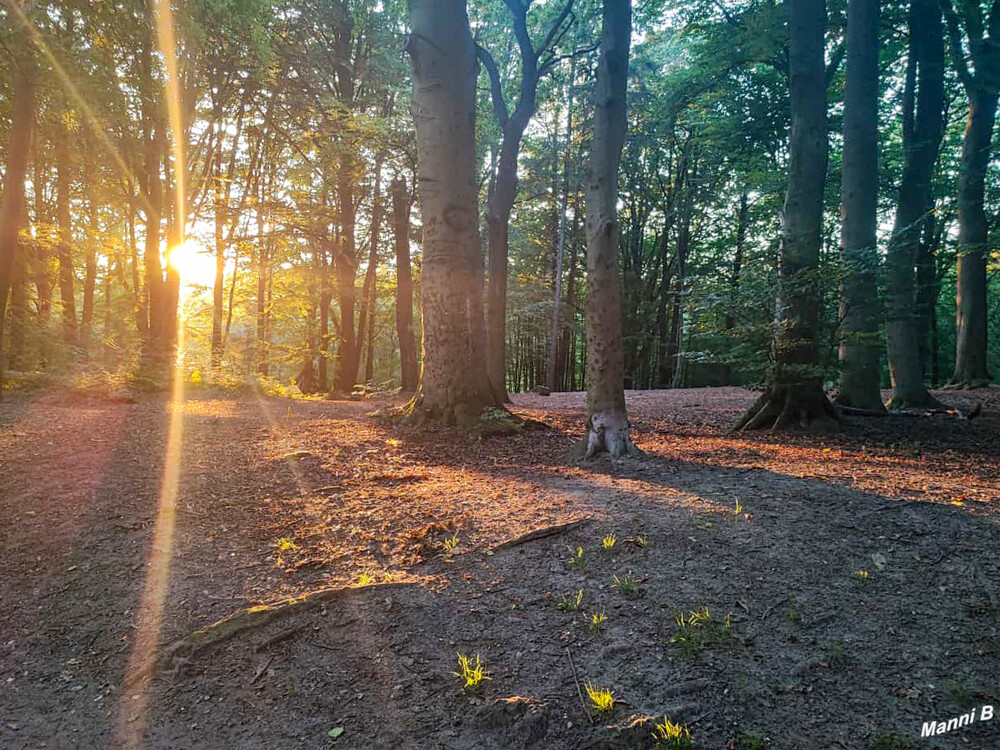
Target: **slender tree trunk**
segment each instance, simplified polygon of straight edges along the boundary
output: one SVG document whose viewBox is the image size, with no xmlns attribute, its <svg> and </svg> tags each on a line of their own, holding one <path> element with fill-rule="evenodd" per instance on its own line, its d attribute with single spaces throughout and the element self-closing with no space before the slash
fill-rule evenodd
<svg viewBox="0 0 1000 750">
<path fill-rule="evenodd" d="M 257 372 L 266 377 L 269 373 L 267 336 L 267 281 L 270 275 L 271 260 L 269 251 L 270 245 L 270 240 L 265 238 L 265 223 L 263 205 L 263 187 L 261 185 L 258 196 L 257 219 L 257 249 L 258 253 L 257 276 L 256 333 L 257 353 Z"/>
<path fill-rule="evenodd" d="M 789 4 L 789 63 L 792 124 L 789 145 L 789 181 L 784 210 L 783 232 L 779 263 L 779 286 L 775 320 L 775 359 L 767 390 L 737 423 L 735 429 L 783 428 L 795 425 L 823 427 L 838 424 L 836 409 L 825 396 L 816 340 L 819 318 L 818 270 L 821 239 L 824 188 L 827 164 L 826 74 L 824 52 L 826 17 L 826 0 L 797 0 Z"/>
<path fill-rule="evenodd" d="M 337 295 L 340 314 L 340 336 L 337 352 L 337 369 L 335 379 L 335 390 L 350 394 L 357 379 L 360 356 L 360 349 L 355 330 L 355 304 L 356 290 L 355 286 L 358 264 L 355 233 L 357 208 L 354 195 L 354 179 L 355 160 L 353 155 L 346 151 L 341 156 L 338 180 L 338 204 L 341 227 L 340 242 L 336 256 Z"/>
<path fill-rule="evenodd" d="M 963 146 L 958 199 L 958 220 L 959 224 L 957 268 L 956 327 L 957 346 L 955 368 L 949 385 L 957 387 L 975 387 L 989 384 L 991 377 L 987 367 L 987 299 L 986 249 L 988 241 L 988 223 L 985 210 L 985 179 L 991 153 L 991 144 L 998 100 L 996 90 L 975 89 L 970 93 L 969 113 Z"/>
<path fill-rule="evenodd" d="M 10 70 L 13 78 L 11 108 L 12 118 L 10 136 L 7 146 L 7 160 L 3 183 L 3 192 L 0 201 L 0 399 L 2 397 L 6 357 L 5 333 L 8 296 L 18 243 L 19 226 L 23 212 L 25 182 L 35 106 L 34 67 L 30 41 L 18 38 Z"/>
<path fill-rule="evenodd" d="M 563 162 L 562 191 L 557 238 L 555 252 L 555 264 L 552 327 L 547 364 L 547 385 L 552 392 L 558 390 L 561 384 L 557 382 L 557 362 L 559 354 L 559 344 L 561 340 L 562 284 L 564 252 L 566 243 L 572 150 L 573 87 L 575 82 L 576 58 L 572 58 L 567 91 L 566 136 Z"/>
<path fill-rule="evenodd" d="M 934 403 L 924 382 L 923 357 L 915 305 L 920 308 L 920 295 L 915 296 L 914 271 L 922 246 L 926 247 L 933 201 L 931 181 L 943 133 L 944 121 L 944 47 L 940 8 L 936 0 L 912 0 L 909 15 L 909 57 L 904 103 L 903 143 L 905 156 L 904 169 L 899 191 L 895 224 L 886 259 L 886 333 L 889 368 L 894 392 L 889 403 L 890 408 L 923 407 Z"/>
<path fill-rule="evenodd" d="M 366 337 L 368 345 L 365 372 L 365 382 L 371 382 L 373 375 L 374 319 L 376 299 L 376 284 L 378 260 L 378 252 L 383 208 L 381 192 L 382 154 L 377 152 L 375 162 L 368 265 L 364 279 L 361 310 L 359 314 L 358 335 L 359 349 L 363 348 Z"/>
<path fill-rule="evenodd" d="M 225 236 L 224 228 L 227 220 L 225 208 L 225 194 L 221 170 L 222 152 L 222 125 L 216 122 L 217 133 L 215 149 L 212 158 L 212 173 L 214 196 L 214 233 L 215 255 L 215 273 L 213 289 L 213 303 L 210 368 L 216 374 L 221 366 L 223 341 L 222 327 L 224 300 Z"/>
<path fill-rule="evenodd" d="M 10 293 L 9 334 L 10 340 L 8 366 L 11 370 L 24 370 L 25 357 L 27 309 L 27 259 L 29 252 L 29 241 L 19 234 L 11 274 Z M 30 224 L 23 195 L 20 227 L 26 227 Z M 2 348 L 0 349 L 0 360 L 3 356 Z M 0 347 L 2 347 L 2 338 L 0 338 Z"/>
<path fill-rule="evenodd" d="M 419 173 L 418 180 L 423 226 L 422 293 L 424 356 L 420 388 L 411 403 L 411 418 L 417 422 L 429 419 L 469 426 L 478 423 L 484 408 L 502 405 L 492 394 L 485 365 L 485 326 L 482 314 L 484 280 L 478 222 L 478 192 L 475 151 L 476 53 L 469 26 L 465 0 L 408 0 L 411 33 L 408 46 L 413 81 L 412 108 L 416 134 Z"/>
<path fill-rule="evenodd" d="M 71 172 L 72 168 L 68 140 L 70 135 L 65 126 L 60 126 L 56 144 L 57 192 L 56 207 L 59 236 L 57 247 L 60 295 L 63 321 L 63 338 L 65 343 L 72 346 L 77 345 L 77 322 L 75 298 L 75 279 L 72 254 L 73 247 L 70 204 Z"/>
<path fill-rule="evenodd" d="M 638 452 L 631 439 L 625 401 L 621 298 L 617 259 L 620 229 L 617 217 L 619 163 L 626 134 L 626 97 L 631 21 L 630 0 L 603 0 L 601 44 L 595 95 L 594 131 L 586 181 L 587 283 L 587 348 L 588 412 L 584 442 L 586 458 L 606 451 L 615 459 Z"/>
<path fill-rule="evenodd" d="M 97 276 L 97 248 L 100 236 L 97 198 L 98 190 L 98 178 L 91 161 L 95 150 L 91 148 L 91 158 L 86 159 L 84 167 L 84 178 L 88 211 L 88 236 L 84 246 L 85 250 L 85 270 L 81 324 L 82 330 L 81 343 L 85 358 L 88 354 L 92 343 L 96 280 Z M 92 146 L 96 139 L 88 140 L 88 146 Z"/>
<path fill-rule="evenodd" d="M 842 289 L 840 313 L 842 338 L 839 351 L 840 383 L 837 404 L 875 411 L 884 410 L 880 393 L 878 272 L 879 258 L 877 246 L 879 46 L 879 0 L 849 0 L 848 14 L 846 77 L 843 129 L 841 257 L 843 265 Z"/>
<path fill-rule="evenodd" d="M 724 326 L 726 334 L 725 342 L 727 346 L 734 343 L 733 334 L 736 323 L 736 313 L 739 302 L 744 252 L 748 228 L 749 200 L 748 192 L 745 188 L 741 193 L 737 217 L 737 223 L 735 247 L 729 282 L 729 297 Z M 723 366 L 721 376 L 721 385 L 727 386 L 731 384 L 732 374 L 732 363 L 728 360 Z"/>
<path fill-rule="evenodd" d="M 490 384 L 497 399 L 505 403 L 510 401 L 506 386 L 506 308 L 507 298 L 510 218 L 517 192 L 517 161 L 522 131 L 513 133 L 509 126 L 504 135 L 500 153 L 494 187 L 488 199 L 486 211 L 489 267 L 487 297 L 488 376 Z"/>
</svg>

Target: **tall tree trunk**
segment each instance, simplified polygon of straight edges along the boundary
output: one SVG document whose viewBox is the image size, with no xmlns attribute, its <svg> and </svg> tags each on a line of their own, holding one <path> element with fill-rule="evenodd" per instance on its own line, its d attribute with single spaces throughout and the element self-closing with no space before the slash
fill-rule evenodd
<svg viewBox="0 0 1000 750">
<path fill-rule="evenodd" d="M 727 346 L 733 343 L 733 333 L 736 323 L 736 313 L 739 303 L 743 261 L 748 226 L 749 206 L 749 195 L 745 188 L 741 191 L 737 217 L 737 222 L 734 257 L 730 273 L 729 286 L 729 297 L 724 326 L 726 337 L 725 341 Z M 731 384 L 732 374 L 732 363 L 728 361 L 723 364 L 721 375 L 721 385 L 727 386 Z"/>
<path fill-rule="evenodd" d="M 6 356 L 5 334 L 8 296 L 18 243 L 19 226 L 23 212 L 25 182 L 35 106 L 34 93 L 34 64 L 30 41 L 20 37 L 14 41 L 16 45 L 10 70 L 13 78 L 11 107 L 12 119 L 9 141 L 7 145 L 7 160 L 3 183 L 3 192 L 0 201 L 0 398 L 2 398 Z"/>
<path fill-rule="evenodd" d="M 210 365 L 212 371 L 218 373 L 222 360 L 223 334 L 222 330 L 224 299 L 225 242 L 225 225 L 227 220 L 225 208 L 225 194 L 222 176 L 222 125 L 216 122 L 217 135 L 215 148 L 212 157 L 212 173 L 214 196 L 214 233 L 215 255 L 215 275 L 214 279 Z"/>
<path fill-rule="evenodd" d="M 337 189 L 340 224 L 340 242 L 335 255 L 338 305 L 340 313 L 340 336 L 337 352 L 337 369 L 335 379 L 335 390 L 350 394 L 357 379 L 360 356 L 360 349 L 355 330 L 355 304 L 356 290 L 355 286 L 358 264 L 355 233 L 357 208 L 354 195 L 354 181 L 355 157 L 346 150 L 341 155 Z"/>
<path fill-rule="evenodd" d="M 269 373 L 267 336 L 267 282 L 270 275 L 271 262 L 270 253 L 270 240 L 265 238 L 264 226 L 263 193 L 263 184 L 259 188 L 257 207 L 257 250 L 258 254 L 257 273 L 256 332 L 257 352 L 256 350 L 257 372 L 266 377 Z"/>
<path fill-rule="evenodd" d="M 8 366 L 11 370 L 24 370 L 25 356 L 27 309 L 27 259 L 29 252 L 29 242 L 19 235 L 19 240 L 15 249 L 14 260 L 10 275 L 10 319 L 9 334 L 10 340 Z M 25 202 L 22 195 L 22 207 L 20 227 L 27 227 L 29 223 Z M 3 356 L 2 348 L 0 349 L 0 360 Z M 0 339 L 0 347 L 2 347 L 2 339 Z"/>
<path fill-rule="evenodd" d="M 981 3 L 961 2 L 957 15 L 951 0 L 941 0 L 955 70 L 967 93 L 969 108 L 960 166 L 958 201 L 958 224 L 956 311 L 956 353 L 955 368 L 949 385 L 953 387 L 975 387 L 989 384 L 990 376 L 987 367 L 987 340 L 988 336 L 986 254 L 989 229 L 984 206 L 986 173 L 991 156 L 991 146 L 1000 86 L 1000 0 L 990 2 L 988 23 L 984 23 Z M 971 70 L 966 60 L 965 47 L 969 50 L 973 65 Z M 967 38 L 963 48 L 960 14 Z"/>
<path fill-rule="evenodd" d="M 420 388 L 411 403 L 411 418 L 417 422 L 429 419 L 470 426 L 478 422 L 485 407 L 502 405 L 492 394 L 485 365 L 485 326 L 482 314 L 484 280 L 479 232 L 475 145 L 476 53 L 468 22 L 466 0 L 408 0 L 411 31 L 408 46 L 413 81 L 412 108 L 417 140 L 419 194 L 423 224 L 423 247 L 422 294 L 424 357 Z"/>
<path fill-rule="evenodd" d="M 416 391 L 419 375 L 413 324 L 413 284 L 409 242 L 410 224 L 410 206 L 405 179 L 400 176 L 393 180 L 391 188 L 397 278 L 396 283 L 396 324 L 401 364 L 401 388 L 403 392 Z"/>
<path fill-rule="evenodd" d="M 363 348 L 366 337 L 368 345 L 365 372 L 365 382 L 371 382 L 373 375 L 374 319 L 376 299 L 376 283 L 380 234 L 383 209 L 381 190 L 381 178 L 383 157 L 380 151 L 376 154 L 373 184 L 373 191 L 368 264 L 363 285 L 362 303 L 359 315 L 358 334 L 359 349 Z"/>
<path fill-rule="evenodd" d="M 839 351 L 840 383 L 837 404 L 874 411 L 884 410 L 880 392 L 878 270 L 879 258 L 877 246 L 879 46 L 879 0 L 849 0 L 848 15 L 846 75 L 843 129 L 841 254 L 843 269 L 840 315 L 842 337 Z"/>
<path fill-rule="evenodd" d="M 57 249 L 60 295 L 62 310 L 64 343 L 73 346 L 77 345 L 77 321 L 75 299 L 75 278 L 72 254 L 73 241 L 72 236 L 70 204 L 71 172 L 72 166 L 68 141 L 71 135 L 64 125 L 60 124 L 56 144 L 57 191 L 56 208 L 59 233 Z"/>
<path fill-rule="evenodd" d="M 985 177 L 991 154 L 991 144 L 998 99 L 997 91 L 976 89 L 969 96 L 969 113 L 963 146 L 958 199 L 958 220 L 959 224 L 957 266 L 956 329 L 957 346 L 955 368 L 949 384 L 960 387 L 974 387 L 987 385 L 991 378 L 987 368 L 987 298 L 986 250 L 988 239 L 988 223 L 985 210 Z"/>
<path fill-rule="evenodd" d="M 486 212 L 489 271 L 488 277 L 487 302 L 488 375 L 490 384 L 497 399 L 505 403 L 510 401 L 506 386 L 506 311 L 508 275 L 509 237 L 510 218 L 517 192 L 517 160 L 522 132 L 513 133 L 508 129 L 503 138 L 494 186 L 487 202 Z"/>
<path fill-rule="evenodd" d="M 915 295 L 915 269 L 922 247 L 927 247 L 933 201 L 931 180 L 944 129 L 944 49 L 941 13 L 937 0 L 912 0 L 909 13 L 909 58 L 904 99 L 903 125 L 904 169 L 899 189 L 896 219 L 886 258 L 886 334 L 889 368 L 894 392 L 889 403 L 890 408 L 924 407 L 934 402 L 925 385 L 921 340 L 915 306 L 919 308 L 921 295 Z"/>
<path fill-rule="evenodd" d="M 617 259 L 620 229 L 617 217 L 619 163 L 626 134 L 626 97 L 631 21 L 630 0 L 603 0 L 602 33 L 595 94 L 594 130 L 586 182 L 587 286 L 587 347 L 588 414 L 584 441 L 586 458 L 606 451 L 615 459 L 638 452 L 631 439 L 625 401 L 621 298 Z"/>
<path fill-rule="evenodd" d="M 789 181 L 784 208 L 782 240 L 779 259 L 779 285 L 775 317 L 774 363 L 766 391 L 735 425 L 735 429 L 783 428 L 795 425 L 825 427 L 837 424 L 838 415 L 824 393 L 816 339 L 819 314 L 818 269 L 821 240 L 824 189 L 828 151 L 824 46 L 826 19 L 826 0 L 797 0 L 789 4 L 789 69 L 792 124 L 789 145 Z"/>
<path fill-rule="evenodd" d="M 97 270 L 97 249 L 99 241 L 98 186 L 98 176 L 93 167 L 92 160 L 96 154 L 93 146 L 96 142 L 96 138 L 90 138 L 87 144 L 90 148 L 89 158 L 86 158 L 84 168 L 84 179 L 87 196 L 88 222 L 87 226 L 88 234 L 84 247 L 85 251 L 85 270 L 83 296 L 83 305 L 81 321 L 82 332 L 81 341 L 85 357 L 88 356 L 92 342 L 92 338 Z"/>
<path fill-rule="evenodd" d="M 562 191 L 557 238 L 556 242 L 552 326 L 548 356 L 546 381 L 550 390 L 555 391 L 561 387 L 557 379 L 557 363 L 561 338 L 562 284 L 564 253 L 566 243 L 572 150 L 573 94 L 576 70 L 576 57 L 571 62 L 569 80 L 567 88 L 566 137 L 563 160 Z"/>
</svg>

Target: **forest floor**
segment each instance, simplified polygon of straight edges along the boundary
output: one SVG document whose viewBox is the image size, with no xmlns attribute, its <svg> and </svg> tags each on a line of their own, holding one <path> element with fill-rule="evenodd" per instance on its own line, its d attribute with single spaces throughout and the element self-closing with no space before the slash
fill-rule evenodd
<svg viewBox="0 0 1000 750">
<path fill-rule="evenodd" d="M 841 433 L 825 435 L 732 435 L 726 430 L 755 394 L 724 388 L 629 393 L 628 402 L 643 460 L 575 465 L 564 458 L 583 424 L 584 394 L 515 397 L 514 410 L 549 426 L 511 437 L 478 439 L 387 424 L 368 415 L 391 401 L 321 402 L 193 391 L 176 413 L 181 433 L 177 504 L 159 506 L 172 409 L 166 396 L 142 396 L 133 403 L 75 400 L 50 390 L 0 403 L 0 748 L 96 748 L 137 740 L 146 748 L 541 748 L 651 748 L 651 716 L 689 723 L 695 748 L 1000 748 L 1000 717 L 923 740 L 920 726 L 991 703 L 1000 711 L 1000 389 L 938 396 L 952 405 L 985 404 L 981 418 L 928 417 L 850 418 Z M 454 676 L 457 652 L 481 656 L 491 680 L 468 692 Z M 617 702 L 609 714 L 585 713 L 579 689 L 586 683 L 612 690 Z M 132 652 L 150 623 L 159 624 L 160 657 L 154 671 Z M 142 594 L 157 572 L 150 555 L 170 564 L 164 596 Z M 676 618 L 707 607 L 712 619 L 681 628 Z M 537 528 L 558 532 L 501 546 Z M 603 629 L 590 627 L 592 615 L 604 613 Z M 579 546 L 584 562 L 568 562 Z"/>
</svg>

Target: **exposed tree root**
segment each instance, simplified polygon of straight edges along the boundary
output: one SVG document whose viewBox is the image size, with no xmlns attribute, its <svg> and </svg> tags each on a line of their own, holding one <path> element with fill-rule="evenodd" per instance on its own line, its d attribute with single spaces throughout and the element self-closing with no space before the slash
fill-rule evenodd
<svg viewBox="0 0 1000 750">
<path fill-rule="evenodd" d="M 824 431 L 840 429 L 840 414 L 824 393 L 820 384 L 816 383 L 793 385 L 773 385 L 768 388 L 733 427 L 733 431 L 756 430 L 763 429 L 778 430 L 796 428 Z"/>
<path fill-rule="evenodd" d="M 589 460 L 607 453 L 613 461 L 625 458 L 639 458 L 644 454 L 631 440 L 629 420 L 623 411 L 611 409 L 588 416 L 585 435 L 570 453 L 571 458 L 578 460 Z"/>
<path fill-rule="evenodd" d="M 260 628 L 285 617 L 311 610 L 322 604 L 356 595 L 367 593 L 371 590 L 397 589 L 417 585 L 411 582 L 396 582 L 357 586 L 338 587 L 322 589 L 273 604 L 251 607 L 234 613 L 200 629 L 166 647 L 159 655 L 131 673 L 126 684 L 133 684 L 158 672 L 176 674 L 178 668 L 202 651 L 215 646 L 249 630 Z"/>
<path fill-rule="evenodd" d="M 967 380 L 951 381 L 943 386 L 943 390 L 970 390 L 991 387 L 992 381 L 987 378 L 985 379 L 973 379 Z"/>
<path fill-rule="evenodd" d="M 592 519 L 586 518 L 565 523 L 537 529 L 507 541 L 501 543 L 497 546 L 493 547 L 491 551 L 497 551 L 514 547 L 530 542 L 554 536 L 590 523 Z"/>
<path fill-rule="evenodd" d="M 873 417 L 895 416 L 914 417 L 930 417 L 936 415 L 949 415 L 965 420 L 971 420 L 979 416 L 982 411 L 982 404 L 978 403 L 968 412 L 964 412 L 957 408 L 950 408 L 935 399 L 931 399 L 931 405 L 921 408 L 892 407 L 889 413 L 844 407 L 840 407 L 841 413 L 852 416 Z"/>
</svg>

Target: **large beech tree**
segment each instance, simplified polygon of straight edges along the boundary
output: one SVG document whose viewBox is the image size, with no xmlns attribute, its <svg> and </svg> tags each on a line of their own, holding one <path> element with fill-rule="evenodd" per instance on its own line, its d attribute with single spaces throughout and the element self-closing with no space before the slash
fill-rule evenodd
<svg viewBox="0 0 1000 750">
<path fill-rule="evenodd" d="M 844 266 L 841 302 L 842 339 L 839 352 L 841 372 L 837 404 L 876 411 L 884 410 L 880 394 L 879 341 L 879 310 L 877 273 L 879 262 L 876 237 L 878 192 L 879 0 L 850 0 L 848 7 L 846 78 L 843 128 L 841 253 Z"/>
<path fill-rule="evenodd" d="M 904 168 L 899 190 L 896 217 L 886 257 L 886 334 L 889 369 L 894 392 L 889 403 L 890 408 L 924 407 L 934 403 L 925 384 L 918 335 L 918 322 L 914 312 L 915 288 L 915 266 L 920 245 L 928 241 L 933 200 L 931 181 L 944 130 L 944 47 L 941 11 L 937 0 L 912 0 L 908 20 L 909 37 L 908 60 L 903 102 L 903 126 Z"/>
<path fill-rule="evenodd" d="M 774 361 L 766 390 L 736 425 L 736 429 L 781 428 L 791 426 L 826 426 L 838 422 L 837 412 L 824 393 L 816 339 L 819 313 L 818 272 L 823 209 L 823 194 L 828 158 L 828 138 L 824 41 L 826 22 L 826 0 L 796 0 L 789 4 L 789 47 L 788 62 L 792 124 L 789 142 L 789 177 L 784 209 L 779 265 L 779 285 L 775 316 Z"/>
<path fill-rule="evenodd" d="M 638 453 L 631 439 L 624 393 L 624 362 L 620 284 L 617 261 L 620 230 L 617 215 L 618 193 L 618 171 L 626 133 L 626 95 L 631 26 L 631 0 L 604 0 L 600 52 L 595 93 L 594 129 L 586 180 L 587 294 L 586 298 L 588 411 L 585 439 L 585 456 L 589 458 L 605 451 L 615 458 Z"/>
<path fill-rule="evenodd" d="M 417 181 L 423 229 L 423 258 L 421 292 L 423 329 L 423 367 L 420 385 L 411 405 L 413 421 L 433 420 L 467 427 L 477 423 L 484 409 L 498 404 L 489 385 L 486 368 L 483 305 L 483 269 L 478 217 L 478 192 L 475 151 L 475 105 L 477 58 L 468 20 L 466 0 L 408 0 L 411 32 L 407 45 L 411 66 L 413 87 L 411 105 L 416 134 L 418 172 Z"/>
<path fill-rule="evenodd" d="M 990 377 L 987 367 L 987 288 L 986 255 L 989 227 L 985 206 L 985 184 L 1000 89 L 1000 0 L 993 0 L 985 20 L 980 2 L 963 0 L 955 7 L 950 0 L 941 0 L 947 26 L 953 64 L 967 94 L 969 109 L 962 152 L 958 196 L 958 245 L 956 311 L 956 359 L 951 385 L 957 387 L 974 387 L 988 384 Z M 962 43 L 962 28 L 964 28 L 972 64 L 970 69 Z"/>
</svg>

